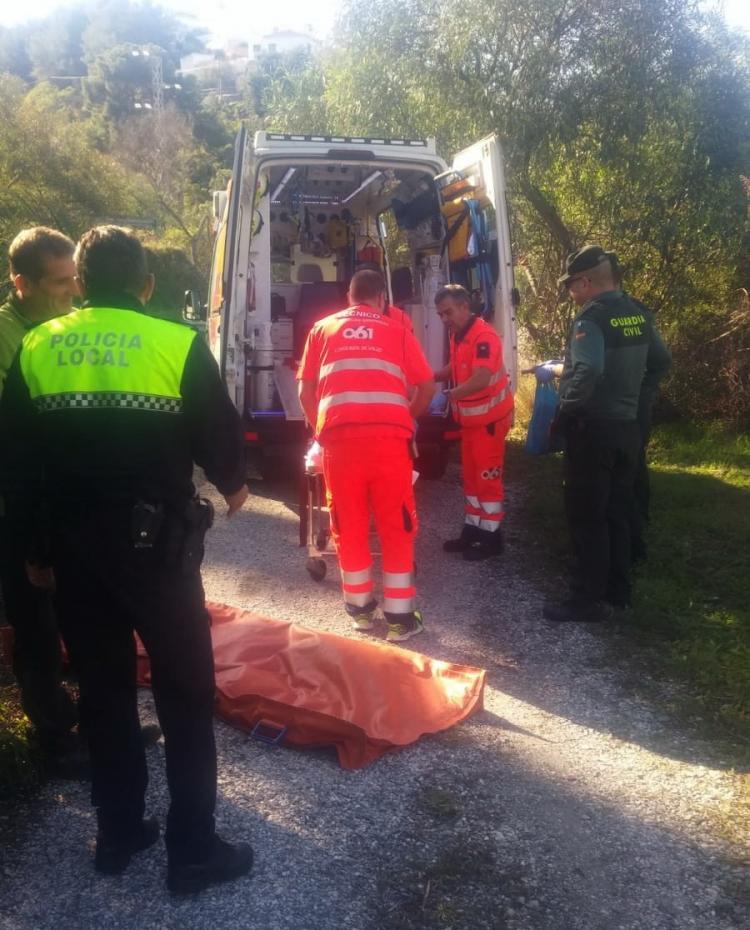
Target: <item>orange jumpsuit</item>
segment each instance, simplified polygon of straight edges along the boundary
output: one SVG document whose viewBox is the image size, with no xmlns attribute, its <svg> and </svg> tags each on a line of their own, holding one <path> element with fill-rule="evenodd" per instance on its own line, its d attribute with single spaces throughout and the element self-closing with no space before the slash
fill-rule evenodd
<svg viewBox="0 0 750 930">
<path fill-rule="evenodd" d="M 478 368 L 488 368 L 493 375 L 487 387 L 453 403 L 454 414 L 461 425 L 462 468 L 465 503 L 465 525 L 472 528 L 477 539 L 492 540 L 491 534 L 497 532 L 504 517 L 504 495 L 503 474 L 505 438 L 512 422 L 514 403 L 507 373 L 504 366 L 502 341 L 494 328 L 478 317 L 474 317 L 462 332 L 450 338 L 450 362 L 453 379 L 456 385 L 465 383 Z"/>
<path fill-rule="evenodd" d="M 334 314 L 316 323 L 307 340 L 297 379 L 317 382 L 318 415 L 315 434 L 323 449 L 323 464 L 333 536 L 339 558 L 345 607 L 351 616 L 371 611 L 376 604 L 369 538 L 371 513 L 381 542 L 383 574 L 383 610 L 390 623 L 414 612 L 414 543 L 417 527 L 410 448 L 415 426 L 409 413 L 410 388 L 433 378 L 431 370 L 413 334 L 400 323 L 367 306 L 357 306 Z"/>
</svg>

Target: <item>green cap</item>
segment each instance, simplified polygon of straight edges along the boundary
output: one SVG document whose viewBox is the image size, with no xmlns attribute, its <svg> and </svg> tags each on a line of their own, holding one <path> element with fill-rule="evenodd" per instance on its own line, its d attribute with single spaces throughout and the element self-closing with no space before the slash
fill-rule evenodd
<svg viewBox="0 0 750 930">
<path fill-rule="evenodd" d="M 606 251 L 598 245 L 587 245 L 568 255 L 565 265 L 565 274 L 558 279 L 558 284 L 562 286 L 566 285 L 570 279 L 576 275 L 596 267 L 606 261 L 610 261 L 615 266 L 617 262 L 615 253 Z"/>
</svg>

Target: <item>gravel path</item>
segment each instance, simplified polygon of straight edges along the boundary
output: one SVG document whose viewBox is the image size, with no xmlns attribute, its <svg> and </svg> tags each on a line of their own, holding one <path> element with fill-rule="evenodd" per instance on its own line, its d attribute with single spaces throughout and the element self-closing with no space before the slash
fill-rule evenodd
<svg viewBox="0 0 750 930">
<path fill-rule="evenodd" d="M 430 655 L 488 669 L 485 710 L 454 730 L 389 755 L 359 773 L 342 771 L 330 754 L 267 749 L 222 724 L 216 725 L 220 762 L 219 829 L 230 839 L 250 839 L 257 853 L 253 877 L 185 901 L 172 901 L 165 892 L 163 845 L 135 858 L 123 877 L 104 879 L 95 875 L 90 862 L 93 821 L 85 786 L 51 782 L 27 814 L 22 838 L 6 857 L 0 873 L 0 926 L 5 930 L 345 930 L 689 930 L 750 928 L 749 851 L 722 839 L 719 824 L 732 808 L 737 779 L 715 748 L 691 738 L 637 687 L 643 675 L 633 658 L 617 660 L 610 645 L 617 631 L 602 635 L 572 624 L 554 628 L 541 619 L 541 593 L 520 575 L 519 566 L 528 555 L 509 522 L 509 545 L 501 561 L 472 565 L 442 554 L 439 542 L 458 527 L 461 495 L 455 467 L 444 480 L 418 488 L 422 525 L 418 551 L 420 594 L 429 631 L 412 645 Z M 216 520 L 204 574 L 208 598 L 350 636 L 340 605 L 336 570 L 319 586 L 308 579 L 297 537 L 293 490 L 276 488 L 264 492 L 234 521 Z M 166 805 L 162 746 L 150 750 L 149 808 L 163 817 Z M 142 694 L 143 719 L 154 718 L 150 694 Z"/>
</svg>

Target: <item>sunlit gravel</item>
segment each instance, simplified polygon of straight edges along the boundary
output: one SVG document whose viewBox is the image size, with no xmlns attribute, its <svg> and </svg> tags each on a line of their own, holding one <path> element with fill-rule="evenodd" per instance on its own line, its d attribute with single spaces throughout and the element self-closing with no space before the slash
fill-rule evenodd
<svg viewBox="0 0 750 930">
<path fill-rule="evenodd" d="M 418 548 L 418 585 L 428 632 L 407 644 L 429 655 L 488 669 L 485 710 L 451 731 L 389 755 L 360 772 L 343 771 L 330 753 L 270 749 L 217 722 L 220 769 L 218 823 L 224 837 L 252 842 L 257 862 L 251 877 L 186 900 L 171 900 L 166 891 L 163 844 L 135 858 L 123 877 L 100 879 L 90 859 L 94 827 L 86 786 L 54 781 L 16 821 L 16 840 L 6 845 L 0 875 L 0 926 L 5 930 L 438 930 L 726 930 L 750 926 L 750 896 L 746 875 L 747 853 L 724 840 L 717 824 L 731 809 L 735 777 L 713 748 L 697 741 L 638 687 L 643 674 L 634 659 L 618 659 L 611 647 L 617 628 L 603 635 L 575 625 L 553 627 L 541 618 L 542 595 L 528 579 L 531 553 L 514 528 L 514 491 L 511 487 L 506 552 L 499 560 L 471 565 L 441 552 L 440 542 L 460 528 L 461 491 L 455 465 L 441 482 L 417 484 L 421 526 Z M 246 510 L 231 521 L 219 516 L 211 536 L 204 576 L 208 598 L 348 636 L 352 634 L 341 608 L 336 567 L 320 585 L 309 579 L 297 541 L 297 491 L 293 485 L 259 486 Z M 149 809 L 163 819 L 166 808 L 162 745 L 150 750 Z M 144 721 L 155 718 L 150 693 L 141 695 Z"/>
</svg>

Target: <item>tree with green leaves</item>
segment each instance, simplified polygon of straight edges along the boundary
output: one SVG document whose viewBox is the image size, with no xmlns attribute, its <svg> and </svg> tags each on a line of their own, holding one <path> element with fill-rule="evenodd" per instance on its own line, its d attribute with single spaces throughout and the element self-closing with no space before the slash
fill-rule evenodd
<svg viewBox="0 0 750 930">
<path fill-rule="evenodd" d="M 28 26 L 0 30 L 0 78 L 4 109 L 9 115 L 0 149 L 0 181 L 3 212 L 1 233 L 10 239 L 19 226 L 47 221 L 73 235 L 97 221 L 123 221 L 150 228 L 166 247 L 181 249 L 205 266 L 210 258 L 207 229 L 208 207 L 213 179 L 230 161 L 234 132 L 221 108 L 203 107 L 193 78 L 177 78 L 180 56 L 203 46 L 200 34 L 162 6 L 130 0 L 107 0 L 99 5 L 84 3 Z"/>
<path fill-rule="evenodd" d="M 736 287 L 750 284 L 738 278 L 747 225 L 747 199 L 739 177 L 750 172 L 750 72 L 747 40 L 728 32 L 718 19 L 704 16 L 693 0 L 540 0 L 520 5 L 507 0 L 467 0 L 459 5 L 446 0 L 348 0 L 332 50 L 303 75 L 277 77 L 264 88 L 267 125 L 297 131 L 435 137 L 446 156 L 485 134 L 498 133 L 504 146 L 511 193 L 518 281 L 524 300 L 519 314 L 540 354 L 560 350 L 573 311 L 555 284 L 567 252 L 589 241 L 599 241 L 619 252 L 627 273 L 627 287 L 659 311 L 673 342 L 689 355 L 705 345 L 706 331 L 716 327 Z M 716 384 L 686 378 L 679 391 L 693 403 Z"/>
<path fill-rule="evenodd" d="M 0 242 L 6 247 L 20 229 L 32 225 L 50 225 L 75 238 L 97 219 L 115 214 L 132 215 L 136 209 L 136 190 L 131 180 L 117 162 L 88 145 L 80 132 L 68 103 L 69 92 L 61 92 L 43 84 L 28 93 L 19 78 L 0 75 L 0 120 L 4 128 L 0 138 Z"/>
</svg>

